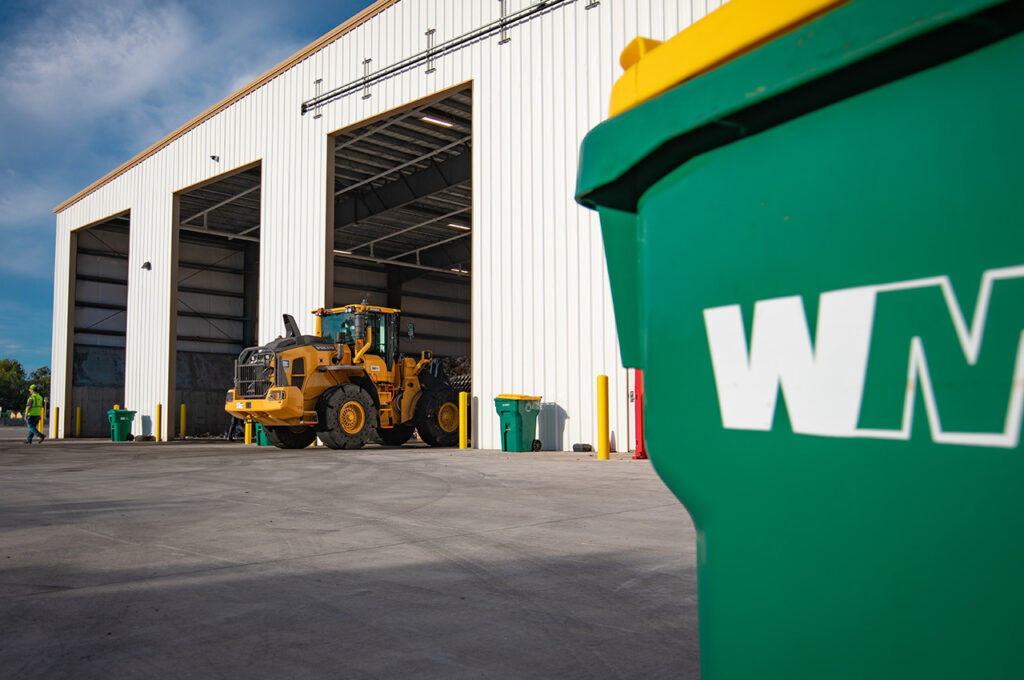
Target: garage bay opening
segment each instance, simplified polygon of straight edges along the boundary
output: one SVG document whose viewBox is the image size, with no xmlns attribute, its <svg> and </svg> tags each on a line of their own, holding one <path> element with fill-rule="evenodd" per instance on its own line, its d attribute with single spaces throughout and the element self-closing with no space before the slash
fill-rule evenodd
<svg viewBox="0 0 1024 680">
<path fill-rule="evenodd" d="M 261 209 L 261 166 L 257 164 L 176 193 L 177 266 L 174 392 L 175 407 L 169 415 L 177 425 L 171 436 L 225 436 L 235 420 L 224 412 L 224 394 L 233 381 L 234 361 L 243 349 L 257 344 Z M 181 405 L 185 406 L 184 429 L 181 422 Z"/>
<path fill-rule="evenodd" d="M 116 405 L 124 406 L 130 213 L 126 211 L 95 224 L 72 232 L 72 289 L 70 373 L 71 397 L 68 412 L 64 414 L 65 431 L 77 437 L 109 437 L 110 429 L 107 412 Z"/>
<path fill-rule="evenodd" d="M 472 87 L 465 86 L 414 103 L 383 116 L 343 130 L 330 137 L 329 173 L 334 191 L 329 211 L 329 244 L 333 243 L 333 275 L 325 295 L 329 307 L 361 303 L 402 310 L 397 337 L 398 353 L 418 357 L 424 351 L 431 352 L 439 369 L 445 371 L 455 391 L 469 391 L 471 382 L 470 347 L 471 332 L 472 220 Z"/>
</svg>

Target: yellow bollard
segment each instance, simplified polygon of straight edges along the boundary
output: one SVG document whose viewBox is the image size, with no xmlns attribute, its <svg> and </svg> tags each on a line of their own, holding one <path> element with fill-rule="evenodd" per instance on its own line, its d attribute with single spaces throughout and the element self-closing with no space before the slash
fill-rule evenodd
<svg viewBox="0 0 1024 680">
<path fill-rule="evenodd" d="M 598 460 L 609 460 L 609 445 L 610 441 L 609 434 L 608 409 L 608 376 L 600 374 L 597 378 L 598 424 Z"/>
<path fill-rule="evenodd" d="M 156 421 L 155 432 L 155 441 L 160 442 L 162 435 L 162 404 L 158 403 L 156 406 L 156 412 L 155 417 Z"/>
<path fill-rule="evenodd" d="M 186 435 L 186 406 L 183 402 L 180 407 L 180 438 L 184 439 Z"/>
<path fill-rule="evenodd" d="M 245 422 L 244 431 L 244 441 L 246 445 L 251 445 L 253 442 L 253 425 L 251 420 L 247 419 Z"/>
<path fill-rule="evenodd" d="M 80 406 L 76 407 L 75 422 L 75 437 L 80 439 L 81 435 L 82 410 Z"/>
<path fill-rule="evenodd" d="M 459 449 L 468 449 L 468 392 L 459 392 Z"/>
<path fill-rule="evenodd" d="M 120 409 L 120 405 L 116 404 L 113 405 L 113 410 L 118 410 Z"/>
<path fill-rule="evenodd" d="M 44 405 L 42 414 L 40 418 L 39 432 L 45 434 L 46 426 L 46 410 Z"/>
<path fill-rule="evenodd" d="M 60 411 L 60 407 L 55 405 L 54 410 L 54 416 L 52 420 L 52 438 L 57 439 L 59 433 Z"/>
</svg>

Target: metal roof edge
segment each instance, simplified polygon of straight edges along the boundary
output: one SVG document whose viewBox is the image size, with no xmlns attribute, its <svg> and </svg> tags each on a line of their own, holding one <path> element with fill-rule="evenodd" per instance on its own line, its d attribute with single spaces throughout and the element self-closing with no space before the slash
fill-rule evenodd
<svg viewBox="0 0 1024 680">
<path fill-rule="evenodd" d="M 56 206 L 53 211 L 56 215 L 65 210 L 171 144 L 171 143 L 296 65 L 395 4 L 401 0 L 378 0 L 317 40 L 291 56 L 232 94 L 186 123 L 143 151 Z"/>
</svg>

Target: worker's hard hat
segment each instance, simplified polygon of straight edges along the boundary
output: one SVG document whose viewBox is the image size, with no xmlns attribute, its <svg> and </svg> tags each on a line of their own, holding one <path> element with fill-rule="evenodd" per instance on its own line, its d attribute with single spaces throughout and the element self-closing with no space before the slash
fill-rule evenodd
<svg viewBox="0 0 1024 680">
<path fill-rule="evenodd" d="M 33 384 L 29 386 L 30 391 L 31 390 L 36 390 L 37 388 L 38 387 L 34 384 Z"/>
</svg>

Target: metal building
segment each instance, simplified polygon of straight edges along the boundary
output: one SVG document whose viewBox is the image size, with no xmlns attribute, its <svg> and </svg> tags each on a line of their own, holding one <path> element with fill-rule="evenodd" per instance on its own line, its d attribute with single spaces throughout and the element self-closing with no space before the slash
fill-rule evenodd
<svg viewBox="0 0 1024 680">
<path fill-rule="evenodd" d="M 187 433 L 224 432 L 223 398 L 238 351 L 282 334 L 281 313 L 292 313 L 305 333 L 313 330 L 312 309 L 362 300 L 399 307 L 416 332 L 400 347 L 405 353 L 427 348 L 472 367 L 473 445 L 496 449 L 500 444 L 492 397 L 505 391 L 544 396 L 538 435 L 549 450 L 596 442 L 595 376 L 610 376 L 612 446 L 625 451 L 632 441 L 631 379 L 620 363 L 600 233 L 595 217 L 572 202 L 579 142 L 604 117 L 620 51 L 638 34 L 663 40 L 721 4 L 712 0 L 381 0 L 60 205 L 57 213 L 51 404 L 60 408 L 58 436 L 73 436 L 79 407 L 83 437 L 106 434 L 106 410 L 116 403 L 136 411 L 135 434 L 153 434 L 160 405 L 162 438 L 178 432 L 179 404 L 188 404 Z"/>
</svg>

